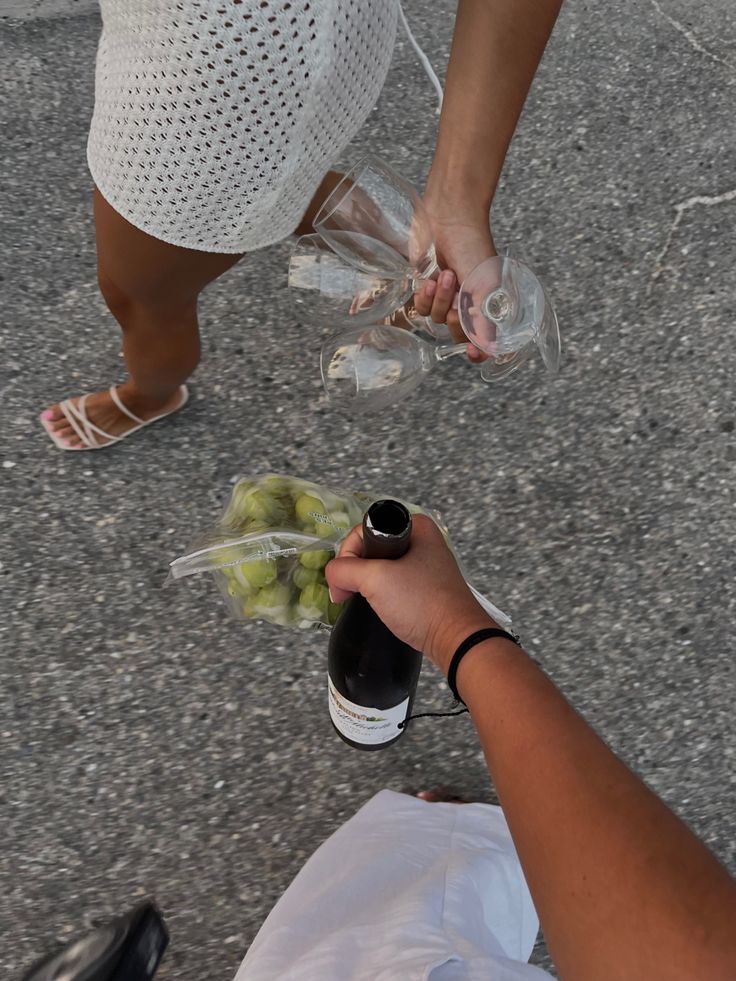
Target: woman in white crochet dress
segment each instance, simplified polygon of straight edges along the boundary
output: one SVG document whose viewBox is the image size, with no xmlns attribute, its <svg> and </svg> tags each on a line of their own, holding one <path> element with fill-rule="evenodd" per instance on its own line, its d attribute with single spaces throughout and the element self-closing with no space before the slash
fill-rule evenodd
<svg viewBox="0 0 736 981">
<path fill-rule="evenodd" d="M 96 98 L 87 156 L 95 184 L 94 201 L 99 285 L 109 308 L 121 327 L 128 380 L 118 387 L 66 400 L 43 411 L 40 420 L 58 447 L 73 450 L 102 448 L 181 408 L 187 399 L 186 382 L 201 358 L 196 304 L 202 290 L 249 252 L 311 228 L 311 218 L 339 176 L 326 172 L 373 108 L 388 71 L 400 8 L 396 0 L 130 0 L 101 0 L 103 27 L 97 59 Z M 457 283 L 481 259 L 494 252 L 487 218 L 501 168 L 528 90 L 562 0 L 459 0 L 436 149 L 425 195 L 445 271 L 415 299 L 418 311 L 459 331 L 452 305 Z"/>
</svg>

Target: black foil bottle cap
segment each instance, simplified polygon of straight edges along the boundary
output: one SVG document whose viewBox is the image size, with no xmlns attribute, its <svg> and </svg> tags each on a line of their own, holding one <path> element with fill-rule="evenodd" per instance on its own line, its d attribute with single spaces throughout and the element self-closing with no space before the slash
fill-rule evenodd
<svg viewBox="0 0 736 981">
<path fill-rule="evenodd" d="M 411 514 L 403 504 L 394 500 L 385 499 L 377 501 L 369 507 L 363 518 L 364 544 L 364 554 L 366 558 L 394 559 L 402 557 L 409 549 L 412 527 Z"/>
</svg>

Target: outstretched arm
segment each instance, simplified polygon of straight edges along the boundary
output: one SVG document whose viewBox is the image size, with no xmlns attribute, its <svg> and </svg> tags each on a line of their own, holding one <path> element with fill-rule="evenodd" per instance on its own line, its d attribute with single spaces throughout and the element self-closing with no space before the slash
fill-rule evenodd
<svg viewBox="0 0 736 981">
<path fill-rule="evenodd" d="M 494 638 L 472 649 L 460 663 L 456 683 L 475 725 L 553 957 L 565 981 L 694 981 L 729 981 L 736 976 L 736 883 L 691 831 L 613 754 L 531 659 L 510 640 Z M 471 595 L 437 527 L 427 517 L 415 517 L 411 548 L 406 556 L 394 562 L 363 561 L 360 529 L 353 530 L 326 574 L 336 600 L 359 590 L 395 634 L 428 657 L 445 675 L 456 647 L 474 631 L 494 624 Z"/>
<path fill-rule="evenodd" d="M 429 286 L 414 299 L 420 314 L 429 315 L 434 302 L 434 320 L 443 323 L 442 308 L 448 306 L 457 286 L 477 263 L 495 252 L 489 227 L 489 212 L 505 158 L 527 95 L 563 0 L 459 0 L 435 153 L 424 197 L 434 223 L 435 237 L 443 264 L 456 275 L 452 283 Z M 458 340 L 464 340 L 456 315 L 451 311 L 446 321 Z"/>
</svg>

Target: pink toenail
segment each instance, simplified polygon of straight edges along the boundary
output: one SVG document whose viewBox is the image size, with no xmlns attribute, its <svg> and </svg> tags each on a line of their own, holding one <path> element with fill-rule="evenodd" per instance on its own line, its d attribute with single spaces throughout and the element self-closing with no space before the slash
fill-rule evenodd
<svg viewBox="0 0 736 981">
<path fill-rule="evenodd" d="M 41 418 L 45 420 L 51 420 L 54 415 L 53 410 L 47 409 L 41 414 Z"/>
</svg>

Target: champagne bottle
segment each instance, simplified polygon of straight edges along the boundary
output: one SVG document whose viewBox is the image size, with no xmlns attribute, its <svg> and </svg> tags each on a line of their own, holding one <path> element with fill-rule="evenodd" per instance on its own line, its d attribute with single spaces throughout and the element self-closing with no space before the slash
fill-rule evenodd
<svg viewBox="0 0 736 981">
<path fill-rule="evenodd" d="M 422 662 L 422 655 L 397 638 L 380 619 L 363 596 L 356 594 L 347 603 L 331 633 L 328 654 L 328 697 L 331 720 L 340 737 L 350 745 L 363 750 L 378 750 L 395 742 L 405 731 L 400 726 L 410 714 Z M 409 550 L 412 523 L 410 514 L 403 504 L 391 500 L 382 500 L 373 504 L 363 517 L 364 557 L 368 559 L 398 559 Z"/>
</svg>

